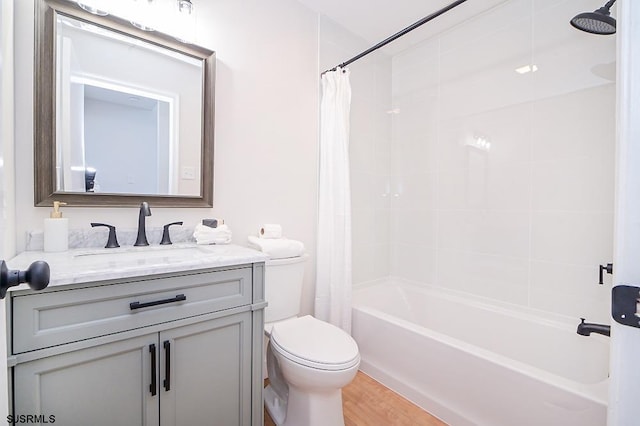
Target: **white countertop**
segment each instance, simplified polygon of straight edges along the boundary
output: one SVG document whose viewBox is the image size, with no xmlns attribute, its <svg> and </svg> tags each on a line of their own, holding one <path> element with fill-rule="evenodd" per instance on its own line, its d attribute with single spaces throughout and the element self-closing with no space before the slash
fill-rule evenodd
<svg viewBox="0 0 640 426">
<path fill-rule="evenodd" d="M 167 246 L 125 247 L 106 249 L 74 249 L 59 253 L 50 253 L 39 251 L 26 251 L 7 261 L 7 268 L 25 270 L 32 262 L 40 260 L 45 261 L 50 265 L 50 282 L 48 287 L 159 274 L 229 266 L 267 261 L 268 257 L 262 252 L 249 248 L 232 244 L 226 245 L 197 245 L 193 243 L 180 243 Z M 8 291 L 28 289 L 27 283 L 12 287 Z"/>
</svg>

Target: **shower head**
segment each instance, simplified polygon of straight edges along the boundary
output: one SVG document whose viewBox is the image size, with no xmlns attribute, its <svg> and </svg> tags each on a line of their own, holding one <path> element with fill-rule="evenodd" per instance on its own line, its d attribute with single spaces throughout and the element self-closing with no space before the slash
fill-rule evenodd
<svg viewBox="0 0 640 426">
<path fill-rule="evenodd" d="M 616 0 L 610 0 L 602 7 L 593 12 L 587 12 L 576 15 L 570 22 L 572 26 L 578 29 L 589 33 L 601 35 L 608 35 L 616 33 L 616 20 L 610 16 L 610 9 Z"/>
</svg>

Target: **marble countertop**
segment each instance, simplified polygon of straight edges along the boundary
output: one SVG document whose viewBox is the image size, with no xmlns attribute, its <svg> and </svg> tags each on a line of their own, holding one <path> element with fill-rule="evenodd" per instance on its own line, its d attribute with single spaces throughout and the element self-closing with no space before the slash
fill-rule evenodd
<svg viewBox="0 0 640 426">
<path fill-rule="evenodd" d="M 203 269 L 238 265 L 265 261 L 269 258 L 262 252 L 238 245 L 198 245 L 194 243 L 179 243 L 168 246 L 155 245 L 144 247 L 124 247 L 108 249 L 101 248 L 93 249 L 74 249 L 60 253 L 48 253 L 40 251 L 26 251 L 7 261 L 7 268 L 25 270 L 34 261 L 43 260 L 49 264 L 51 273 L 49 287 L 99 281 Z M 20 290 L 29 288 L 26 283 L 8 290 Z"/>
</svg>

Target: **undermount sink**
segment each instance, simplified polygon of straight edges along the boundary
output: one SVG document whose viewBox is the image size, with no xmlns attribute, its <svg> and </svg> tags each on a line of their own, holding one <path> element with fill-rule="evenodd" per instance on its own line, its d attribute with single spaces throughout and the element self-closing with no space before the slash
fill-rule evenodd
<svg viewBox="0 0 640 426">
<path fill-rule="evenodd" d="M 190 251 L 200 253 L 204 252 L 200 247 L 191 245 L 169 245 L 165 246 L 159 245 L 160 246 L 132 247 L 89 249 L 74 253 L 74 257 L 95 256 L 103 256 L 133 254 L 154 255 L 166 255 L 170 253 L 177 253 L 186 251 Z"/>
<path fill-rule="evenodd" d="M 190 245 L 172 245 L 170 246 L 125 247 L 115 248 L 92 249 L 76 252 L 73 256 L 75 260 L 83 263 L 106 262 L 116 262 L 119 264 L 134 262 L 138 264 L 165 263 L 178 262 L 192 259 L 195 257 L 210 256 L 212 252 L 202 247 Z"/>
</svg>

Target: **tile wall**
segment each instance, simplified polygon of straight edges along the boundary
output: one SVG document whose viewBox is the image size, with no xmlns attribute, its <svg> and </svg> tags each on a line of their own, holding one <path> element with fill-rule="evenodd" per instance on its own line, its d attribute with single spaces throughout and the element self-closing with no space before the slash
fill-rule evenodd
<svg viewBox="0 0 640 426">
<path fill-rule="evenodd" d="M 393 56 L 390 69 L 383 67 L 359 77 L 352 67 L 354 91 L 351 149 L 352 160 L 354 235 L 354 284 L 390 275 L 535 309 L 608 323 L 611 276 L 605 276 L 605 286 L 597 285 L 598 265 L 612 261 L 615 121 L 615 36 L 597 36 L 577 31 L 568 24 L 573 15 L 602 6 L 599 1 L 509 0 L 446 32 Z M 365 114 L 358 105 L 377 106 Z M 384 90 L 385 79 L 390 78 L 390 92 Z M 366 81 L 368 90 L 357 90 Z"/>
</svg>

